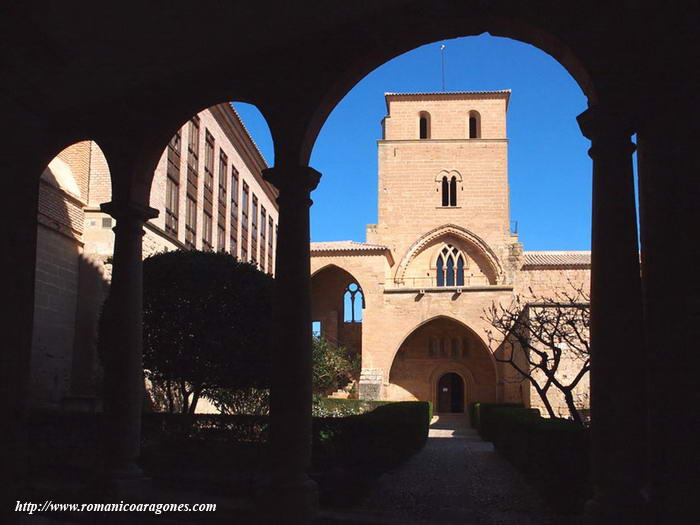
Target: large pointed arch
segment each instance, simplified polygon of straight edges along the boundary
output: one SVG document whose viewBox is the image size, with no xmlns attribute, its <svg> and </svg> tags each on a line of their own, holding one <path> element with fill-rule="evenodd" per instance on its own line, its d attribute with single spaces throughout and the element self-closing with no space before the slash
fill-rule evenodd
<svg viewBox="0 0 700 525">
<path fill-rule="evenodd" d="M 406 332 L 392 352 L 388 374 L 390 374 L 390 370 L 397 358 L 399 352 L 406 341 L 421 328 L 437 320 L 445 320 L 456 323 L 468 331 L 482 345 L 482 349 L 486 352 L 493 366 L 493 370 L 497 382 L 500 380 L 498 367 L 494 355 L 489 349 L 487 342 L 471 327 L 462 321 L 450 315 L 438 314 L 422 321 Z M 390 377 L 387 374 L 387 379 Z"/>
<path fill-rule="evenodd" d="M 478 264 L 486 266 L 485 270 L 490 284 L 502 284 L 505 276 L 503 268 L 497 256 L 484 240 L 472 232 L 463 227 L 452 224 L 446 224 L 433 229 L 416 240 L 407 251 L 401 260 L 394 276 L 395 283 L 399 284 L 403 282 L 407 268 L 416 256 L 437 240 L 444 237 L 452 237 L 461 240 L 477 254 L 481 260 L 477 261 Z"/>
</svg>

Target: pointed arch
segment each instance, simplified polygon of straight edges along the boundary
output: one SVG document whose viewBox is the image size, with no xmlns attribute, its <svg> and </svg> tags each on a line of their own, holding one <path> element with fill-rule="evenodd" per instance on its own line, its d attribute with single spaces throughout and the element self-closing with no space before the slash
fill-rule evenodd
<svg viewBox="0 0 700 525">
<path fill-rule="evenodd" d="M 406 252 L 398 265 L 394 278 L 395 283 L 399 284 L 403 282 L 406 271 L 408 267 L 418 254 L 441 238 L 448 237 L 456 238 L 465 244 L 472 257 L 483 272 L 491 285 L 503 284 L 505 276 L 504 270 L 497 256 L 484 240 L 465 228 L 452 224 L 446 224 L 430 231 L 418 239 Z M 447 261 L 443 259 L 443 266 Z"/>
<path fill-rule="evenodd" d="M 489 349 L 488 345 L 484 340 L 477 332 L 464 322 L 449 315 L 439 314 L 422 321 L 406 332 L 392 352 L 389 369 L 389 379 L 391 376 L 391 370 L 399 355 L 400 351 L 406 342 L 413 335 L 421 328 L 437 320 L 445 320 L 456 323 L 466 330 L 471 341 L 477 341 L 480 348 L 473 348 L 473 344 L 469 343 L 469 355 L 473 354 L 478 351 L 483 350 L 488 357 L 497 385 L 500 381 L 499 369 L 493 353 Z M 442 339 L 435 341 L 435 345 L 433 348 L 436 353 L 435 357 L 439 357 L 450 353 L 450 348 L 446 348 L 446 340 Z M 464 352 L 459 357 L 465 357 Z"/>
</svg>

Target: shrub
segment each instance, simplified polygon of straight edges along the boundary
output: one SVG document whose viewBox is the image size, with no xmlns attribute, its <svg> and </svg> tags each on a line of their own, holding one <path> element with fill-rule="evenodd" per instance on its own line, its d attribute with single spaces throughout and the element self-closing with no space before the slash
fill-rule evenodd
<svg viewBox="0 0 700 525">
<path fill-rule="evenodd" d="M 273 301 L 273 279 L 251 264 L 240 262 L 228 254 L 187 250 L 180 250 L 151 255 L 143 261 L 143 362 L 147 375 L 157 390 L 154 400 L 160 404 L 159 409 L 194 413 L 198 400 L 212 389 L 225 388 L 266 388 L 269 384 L 271 349 L 271 334 L 267 322 Z M 106 364 L 120 359 L 120 349 L 114 347 L 112 332 L 115 328 L 112 300 L 109 296 L 104 305 L 99 325 L 98 351 L 107 368 L 115 368 Z"/>
<path fill-rule="evenodd" d="M 314 396 L 312 411 L 314 417 L 344 417 L 352 415 L 357 415 L 371 411 L 380 406 L 389 403 L 388 401 L 374 401 L 354 399 L 325 398 Z"/>
<path fill-rule="evenodd" d="M 498 408 L 523 408 L 523 404 L 511 403 L 480 403 L 474 403 L 474 414 L 471 425 L 478 429 L 481 437 L 485 440 L 492 441 L 493 437 L 491 411 Z"/>
<path fill-rule="evenodd" d="M 527 477 L 537 488 L 547 503 L 561 511 L 580 511 L 584 503 L 590 495 L 590 488 L 588 484 L 589 462 L 589 443 L 588 430 L 575 422 L 564 419 L 539 417 L 535 409 L 493 407 L 488 411 L 490 422 L 489 431 L 493 433 L 493 441 L 497 451 L 507 459 Z"/>
<path fill-rule="evenodd" d="M 264 389 L 252 387 L 251 388 L 231 389 L 217 388 L 219 389 L 211 389 L 207 392 L 206 396 L 221 414 L 232 415 L 267 415 L 269 412 L 269 403 L 270 393 L 269 389 Z"/>
<path fill-rule="evenodd" d="M 313 433 L 315 462 L 317 467 L 332 464 L 339 466 L 376 469 L 390 468 L 402 462 L 422 448 L 427 440 L 430 411 L 430 402 L 399 402 L 380 405 L 371 412 L 342 418 L 314 418 L 314 429 Z"/>
<path fill-rule="evenodd" d="M 313 337 L 312 344 L 312 360 L 313 364 L 312 375 L 313 393 L 318 394 L 327 394 L 333 391 L 344 387 L 359 375 L 359 369 L 360 363 L 356 355 L 352 356 L 344 347 L 335 345 L 322 337 Z"/>
</svg>

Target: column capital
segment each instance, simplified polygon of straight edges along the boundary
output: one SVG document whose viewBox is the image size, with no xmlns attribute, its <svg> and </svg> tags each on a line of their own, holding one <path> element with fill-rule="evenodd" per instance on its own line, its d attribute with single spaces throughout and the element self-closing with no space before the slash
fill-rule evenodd
<svg viewBox="0 0 700 525">
<path fill-rule="evenodd" d="M 277 166 L 262 170 L 263 178 L 275 186 L 281 192 L 292 192 L 296 190 L 300 191 L 303 190 L 309 193 L 317 187 L 320 181 L 322 174 L 313 168 L 306 166 Z"/>
<path fill-rule="evenodd" d="M 621 134 L 630 137 L 634 132 L 634 123 L 630 115 L 610 106 L 597 104 L 588 108 L 577 117 L 578 124 L 581 131 L 584 136 L 592 140 Z"/>
<path fill-rule="evenodd" d="M 602 151 L 623 152 L 631 155 L 637 147 L 631 140 L 631 136 L 634 132 L 634 124 L 630 115 L 619 110 L 606 105 L 596 105 L 590 107 L 577 117 L 580 130 L 585 137 L 591 140 L 592 144 L 589 154 L 592 158 Z"/>
<path fill-rule="evenodd" d="M 129 201 L 113 201 L 100 204 L 100 210 L 110 215 L 118 221 L 122 220 L 139 220 L 144 222 L 150 219 L 158 217 L 159 213 L 157 209 L 153 208 Z"/>
</svg>

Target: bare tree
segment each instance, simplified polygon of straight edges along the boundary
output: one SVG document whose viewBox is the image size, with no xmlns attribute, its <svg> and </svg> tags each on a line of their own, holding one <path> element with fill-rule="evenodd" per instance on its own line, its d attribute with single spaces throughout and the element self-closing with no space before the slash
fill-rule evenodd
<svg viewBox="0 0 700 525">
<path fill-rule="evenodd" d="M 588 292 L 570 282 L 570 290 L 558 293 L 551 297 L 537 296 L 529 289 L 530 295 L 526 297 L 517 295 L 508 306 L 494 303 L 484 311 L 483 318 L 494 328 L 487 330 L 488 339 L 496 360 L 511 365 L 538 393 L 550 417 L 556 417 L 549 395 L 557 390 L 562 394 L 571 417 L 576 423 L 583 424 L 583 420 L 574 399 L 574 391 L 590 369 L 589 329 L 590 325 L 590 298 Z"/>
</svg>

